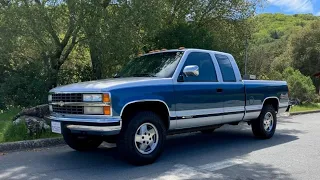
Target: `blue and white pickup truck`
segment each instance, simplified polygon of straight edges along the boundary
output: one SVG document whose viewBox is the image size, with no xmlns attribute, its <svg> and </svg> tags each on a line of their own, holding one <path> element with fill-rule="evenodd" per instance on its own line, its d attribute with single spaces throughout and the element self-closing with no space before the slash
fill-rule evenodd
<svg viewBox="0 0 320 180">
<path fill-rule="evenodd" d="M 277 115 L 286 111 L 289 107 L 288 88 L 285 81 L 242 80 L 237 64 L 232 55 L 225 53 L 207 50 L 195 49 L 177 49 L 158 51 L 142 55 L 130 61 L 114 78 L 94 81 L 84 82 L 58 87 L 51 90 L 48 98 L 49 102 L 51 124 L 53 132 L 62 133 L 66 142 L 71 148 L 81 151 L 97 148 L 103 141 L 110 142 L 116 142 L 118 149 L 123 157 L 131 163 L 139 165 L 152 163 L 158 158 L 163 150 L 166 137 L 169 134 L 194 131 L 200 131 L 204 133 L 209 133 L 225 124 L 231 124 L 235 125 L 243 121 L 251 125 L 253 133 L 256 137 L 266 139 L 271 138 L 276 130 Z"/>
</svg>

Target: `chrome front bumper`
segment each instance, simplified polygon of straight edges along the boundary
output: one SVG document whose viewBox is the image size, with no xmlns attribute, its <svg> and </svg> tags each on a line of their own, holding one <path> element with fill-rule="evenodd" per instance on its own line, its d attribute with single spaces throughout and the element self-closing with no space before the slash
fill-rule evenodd
<svg viewBox="0 0 320 180">
<path fill-rule="evenodd" d="M 100 115 L 80 115 L 64 114 L 60 114 L 54 113 L 47 117 L 47 118 L 52 121 L 61 122 L 63 128 L 67 128 L 73 132 L 78 133 L 98 134 L 105 135 L 114 135 L 119 134 L 121 129 L 122 125 L 121 117 L 116 117 Z"/>
</svg>

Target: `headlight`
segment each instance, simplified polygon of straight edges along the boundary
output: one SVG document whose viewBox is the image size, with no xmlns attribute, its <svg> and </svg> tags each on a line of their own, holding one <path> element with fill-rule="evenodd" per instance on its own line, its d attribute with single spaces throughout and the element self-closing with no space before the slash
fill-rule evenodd
<svg viewBox="0 0 320 180">
<path fill-rule="evenodd" d="M 102 100 L 102 94 L 83 94 L 83 101 L 86 102 L 101 102 Z"/>
<path fill-rule="evenodd" d="M 93 115 L 104 114 L 104 110 L 103 107 L 84 107 L 84 114 L 89 114 Z"/>
<path fill-rule="evenodd" d="M 52 102 L 52 95 L 50 95 L 52 94 L 48 95 L 48 102 Z"/>
</svg>

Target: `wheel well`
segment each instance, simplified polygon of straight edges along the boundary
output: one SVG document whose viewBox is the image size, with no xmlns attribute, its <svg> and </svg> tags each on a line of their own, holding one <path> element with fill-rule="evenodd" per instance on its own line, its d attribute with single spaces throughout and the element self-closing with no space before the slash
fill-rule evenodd
<svg viewBox="0 0 320 180">
<path fill-rule="evenodd" d="M 269 98 L 265 100 L 263 106 L 269 104 L 270 106 L 271 104 L 277 113 L 278 109 L 279 102 L 277 98 Z"/>
<path fill-rule="evenodd" d="M 124 109 L 121 115 L 122 120 L 126 123 L 129 117 L 133 116 L 136 112 L 141 111 L 151 111 L 157 114 L 162 120 L 166 128 L 169 129 L 170 122 L 169 112 L 167 107 L 163 102 L 157 101 L 148 101 L 144 102 L 138 102 L 132 103 L 124 107 Z"/>
</svg>

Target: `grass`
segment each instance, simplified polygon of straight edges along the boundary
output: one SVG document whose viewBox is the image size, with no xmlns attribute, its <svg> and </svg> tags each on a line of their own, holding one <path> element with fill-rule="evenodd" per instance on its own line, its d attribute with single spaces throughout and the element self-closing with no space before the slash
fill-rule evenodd
<svg viewBox="0 0 320 180">
<path fill-rule="evenodd" d="M 320 103 L 316 104 L 318 103 L 314 103 L 312 104 L 308 104 L 293 106 L 290 110 L 290 112 L 302 112 L 316 110 L 320 110 Z"/>
<path fill-rule="evenodd" d="M 24 140 L 28 140 L 44 138 L 56 137 L 60 137 L 60 135 L 58 134 L 51 133 L 50 131 L 44 132 L 40 134 L 32 135 L 28 134 L 26 125 L 23 123 L 21 123 L 17 125 L 13 125 L 12 120 L 12 118 L 21 110 L 17 108 L 11 108 L 11 109 L 2 113 L 0 113 L 0 143 L 9 142 L 19 141 Z"/>
</svg>

